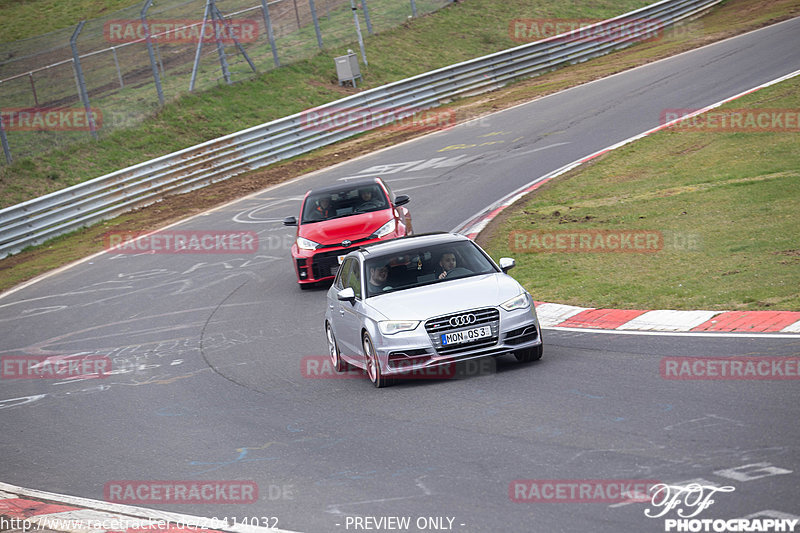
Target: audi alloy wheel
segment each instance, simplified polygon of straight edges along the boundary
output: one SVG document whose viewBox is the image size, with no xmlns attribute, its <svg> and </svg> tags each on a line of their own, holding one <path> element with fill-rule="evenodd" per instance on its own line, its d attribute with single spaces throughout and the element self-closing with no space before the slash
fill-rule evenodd
<svg viewBox="0 0 800 533">
<path fill-rule="evenodd" d="M 363 338 L 363 346 L 365 358 L 365 369 L 370 380 L 376 388 L 380 388 L 390 386 L 394 380 L 386 377 L 382 374 L 378 357 L 368 333 L 364 333 Z"/>
<path fill-rule="evenodd" d="M 342 372 L 347 365 L 342 359 L 330 324 L 326 322 L 326 334 L 329 352 L 329 356 L 333 367 L 336 372 Z"/>
</svg>

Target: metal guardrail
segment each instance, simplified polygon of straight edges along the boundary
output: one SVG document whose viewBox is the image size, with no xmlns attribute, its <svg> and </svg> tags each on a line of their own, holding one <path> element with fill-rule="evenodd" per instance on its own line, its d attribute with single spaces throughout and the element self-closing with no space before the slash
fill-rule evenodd
<svg viewBox="0 0 800 533">
<path fill-rule="evenodd" d="M 364 119 L 377 125 L 388 112 L 400 119 L 458 96 L 469 96 L 501 87 L 513 80 L 537 75 L 564 65 L 580 62 L 632 44 L 678 21 L 694 17 L 722 0 L 663 0 L 657 3 L 584 28 L 436 70 L 370 90 L 314 108 L 316 114 L 334 113 L 348 108 L 359 112 L 345 115 L 349 121 L 324 128 L 309 127 L 307 111 L 260 125 L 167 155 L 22 203 L 0 210 L 0 258 L 59 235 L 159 200 L 165 195 L 188 191 L 328 145 L 363 131 Z"/>
</svg>

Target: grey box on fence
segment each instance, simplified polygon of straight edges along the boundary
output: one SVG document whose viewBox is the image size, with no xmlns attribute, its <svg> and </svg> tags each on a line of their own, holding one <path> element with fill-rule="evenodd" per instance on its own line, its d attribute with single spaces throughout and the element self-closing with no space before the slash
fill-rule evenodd
<svg viewBox="0 0 800 533">
<path fill-rule="evenodd" d="M 355 88 L 357 78 L 361 78 L 359 62 L 356 54 L 352 51 L 348 49 L 348 54 L 344 56 L 335 57 L 335 62 L 339 84 L 339 85 L 343 85 L 345 81 L 350 81 Z"/>
</svg>

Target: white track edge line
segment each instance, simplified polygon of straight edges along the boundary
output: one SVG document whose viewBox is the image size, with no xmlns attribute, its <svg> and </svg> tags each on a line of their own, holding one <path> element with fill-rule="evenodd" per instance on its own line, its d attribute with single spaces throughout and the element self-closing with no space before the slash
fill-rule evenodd
<svg viewBox="0 0 800 533">
<path fill-rule="evenodd" d="M 569 327 L 550 326 L 540 328 L 546 330 L 568 332 L 593 333 L 623 335 L 671 336 L 700 337 L 747 338 L 782 339 L 792 339 L 796 340 L 800 339 L 800 334 L 786 333 L 767 333 L 763 332 L 753 333 L 743 332 L 739 333 L 733 332 L 708 332 L 700 331 L 696 332 L 686 331 L 681 332 L 669 331 L 648 331 L 628 330 L 600 329 Z"/>
</svg>

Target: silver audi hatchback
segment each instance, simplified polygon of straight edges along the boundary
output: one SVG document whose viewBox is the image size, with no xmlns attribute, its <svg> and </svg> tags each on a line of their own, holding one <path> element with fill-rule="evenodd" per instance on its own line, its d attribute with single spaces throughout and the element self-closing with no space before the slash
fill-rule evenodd
<svg viewBox="0 0 800 533">
<path fill-rule="evenodd" d="M 402 238 L 354 250 L 345 257 L 327 296 L 325 328 L 331 361 L 336 371 L 343 371 L 348 364 L 363 369 L 376 387 L 388 386 L 399 376 L 413 376 L 421 371 L 466 360 L 513 353 L 520 362 L 536 361 L 542 357 L 542 338 L 532 296 L 515 280 L 505 273 L 515 265 L 514 259 L 502 258 L 497 264 L 476 244 L 465 236 L 451 233 L 439 233 Z"/>
</svg>

